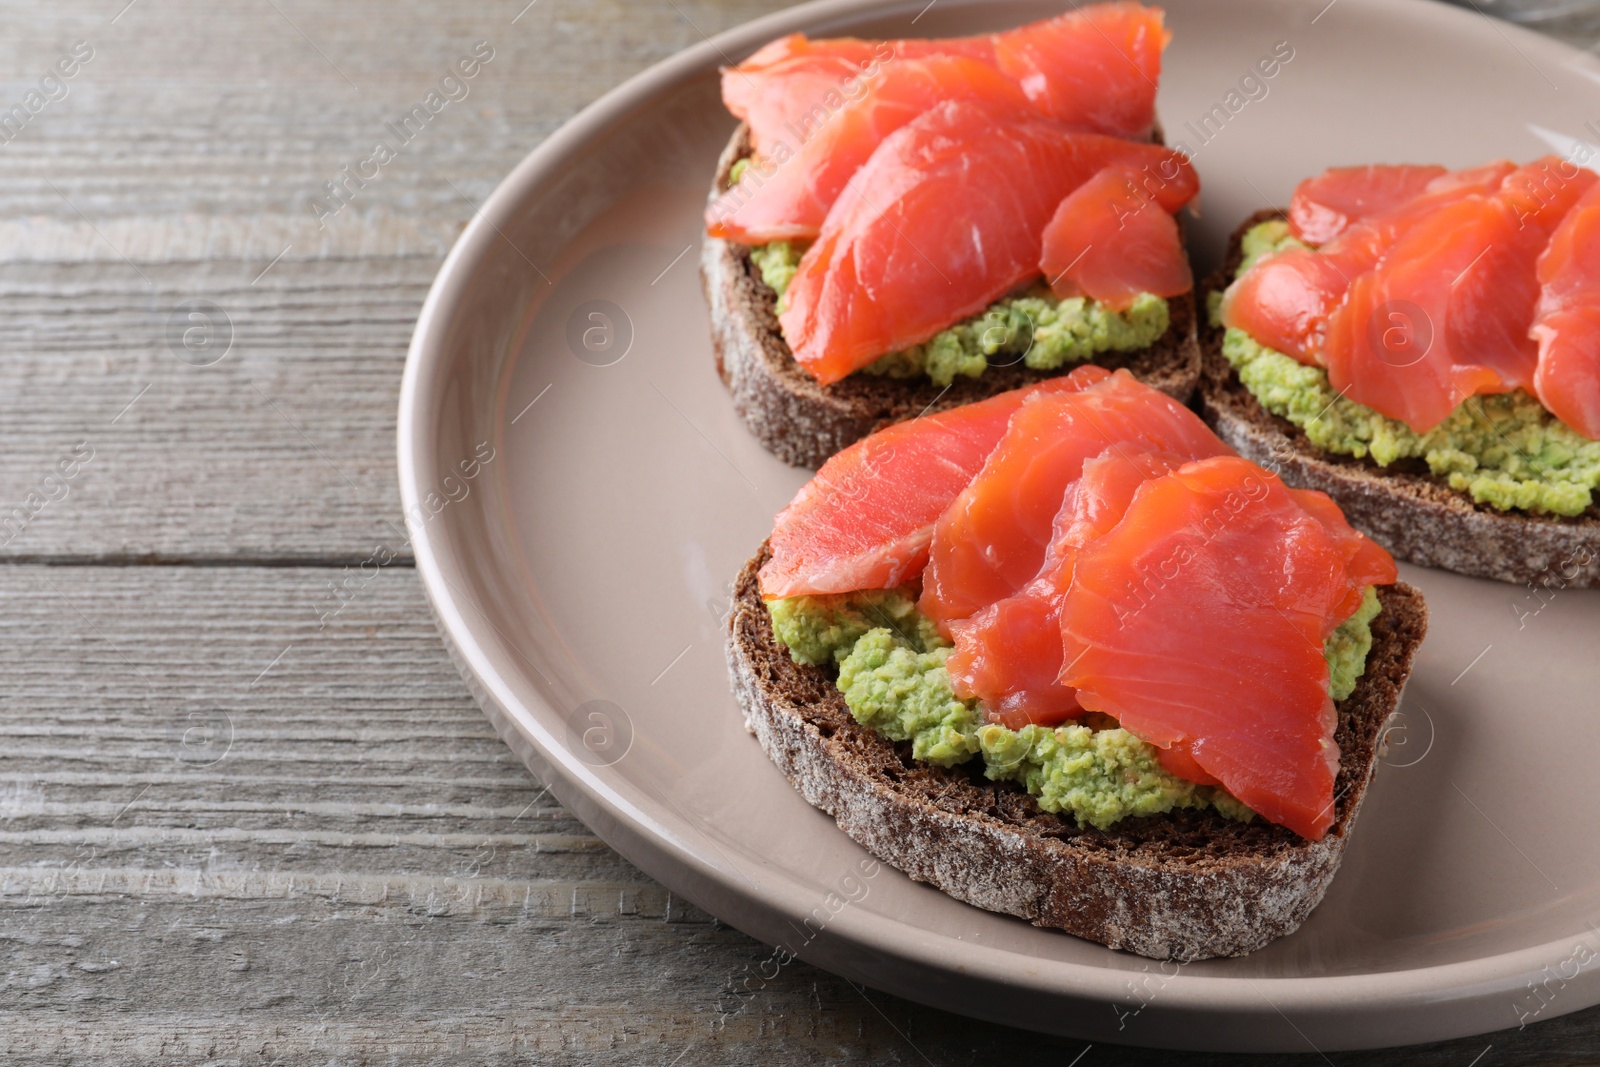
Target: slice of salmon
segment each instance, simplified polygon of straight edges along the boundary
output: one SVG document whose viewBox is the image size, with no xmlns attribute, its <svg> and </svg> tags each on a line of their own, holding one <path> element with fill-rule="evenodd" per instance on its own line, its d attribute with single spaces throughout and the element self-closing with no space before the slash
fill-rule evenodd
<svg viewBox="0 0 1600 1067">
<path fill-rule="evenodd" d="M 1242 330 L 1260 344 L 1309 365 L 1320 365 L 1327 320 L 1343 299 L 1354 276 L 1361 274 L 1365 264 L 1349 263 L 1331 245 L 1325 250 L 1291 248 L 1265 257 L 1228 286 L 1223 295 L 1221 315 L 1225 326 Z"/>
<path fill-rule="evenodd" d="M 1176 749 L 1175 764 L 1190 760 L 1260 815 L 1313 840 L 1323 836 L 1331 823 L 1339 752 L 1334 740 L 1336 718 L 1322 646 L 1354 588 L 1393 579 L 1393 567 L 1351 568 L 1351 552 L 1274 476 L 1242 458 L 1224 456 L 1194 462 L 1139 487 L 1120 522 L 1079 551 L 1071 587 L 1059 607 L 1065 665 L 1060 681 L 1075 688 L 1082 707 L 1114 715 L 1124 728 L 1159 748 Z"/>
<path fill-rule="evenodd" d="M 748 123 L 756 152 L 765 156 L 782 142 L 794 150 L 897 61 L 955 55 L 992 65 L 1016 83 L 1043 113 L 1083 129 L 1124 137 L 1146 138 L 1153 126 L 1155 94 L 1161 68 L 1161 52 L 1169 38 L 1161 11 L 1130 2 L 1087 6 L 1001 33 L 958 38 L 881 40 L 851 38 L 815 39 L 796 33 L 771 42 L 743 62 L 722 70 L 722 95 L 729 112 Z"/>
<path fill-rule="evenodd" d="M 770 157 L 778 144 L 787 144 L 791 151 L 812 131 L 827 121 L 831 114 L 862 94 L 866 82 L 880 73 L 883 62 L 894 58 L 892 43 L 844 39 L 837 42 L 811 42 L 803 34 L 793 34 L 769 43 L 742 63 L 721 71 L 722 99 L 728 110 L 748 125 L 753 151 L 757 156 Z M 832 43 L 835 47 L 818 49 L 817 45 Z"/>
<path fill-rule="evenodd" d="M 1040 266 L 1054 294 L 1064 298 L 1087 296 L 1118 310 L 1126 310 L 1141 292 L 1169 298 L 1191 291 L 1193 278 L 1177 221 L 1141 188 L 1141 173 L 1124 165 L 1114 165 L 1099 172 L 1064 198 L 1044 230 Z"/>
<path fill-rule="evenodd" d="M 1353 529 L 1336 503 L 1323 492 L 1290 488 L 1290 494 L 1322 527 L 1333 540 L 1345 562 L 1347 581 L 1345 596 L 1332 598 L 1328 616 L 1323 623 L 1324 641 L 1337 625 L 1348 619 L 1360 607 L 1367 584 L 1391 584 L 1398 576 L 1394 560 L 1383 547 Z M 1203 785 L 1219 785 L 1221 781 L 1204 769 L 1196 759 L 1193 750 L 1196 739 L 1175 740 L 1169 748 L 1157 749 L 1158 760 L 1169 774 Z"/>
<path fill-rule="evenodd" d="M 1052 19 L 997 35 L 993 44 L 1000 69 L 1014 78 L 1042 111 L 1063 122 L 1089 130 L 1131 138 L 1147 138 L 1153 127 L 1162 53 L 1171 36 L 1164 26 L 1163 11 L 1132 2 L 1089 5 Z"/>
<path fill-rule="evenodd" d="M 810 38 L 802 33 L 794 33 L 776 39 L 763 46 L 738 65 L 723 68 L 726 104 L 733 113 L 743 118 L 750 99 L 749 94 L 760 82 L 731 79 L 727 75 L 751 75 L 778 70 L 783 64 L 807 60 L 844 59 L 860 65 L 873 59 L 920 58 L 931 55 L 960 55 L 994 64 L 993 34 L 943 38 L 872 39 L 854 37 Z M 728 94 L 725 87 L 730 81 L 743 87 Z"/>
<path fill-rule="evenodd" d="M 1225 454 L 1232 451 L 1187 407 L 1120 370 L 1101 383 L 1078 392 L 1032 398 L 1017 410 L 1004 434 L 971 481 L 952 501 L 935 526 L 919 609 L 942 625 L 967 617 L 1015 593 L 1039 574 L 1066 491 L 1080 478 L 1085 462 L 1110 448 L 1122 453 L 1171 452 L 1190 458 Z"/>
<path fill-rule="evenodd" d="M 1324 349 L 1329 319 L 1340 308 L 1355 278 L 1377 267 L 1403 233 L 1436 210 L 1467 196 L 1493 194 L 1516 168 L 1511 162 L 1501 162 L 1444 175 L 1431 181 L 1421 195 L 1393 209 L 1364 217 L 1318 249 L 1291 249 L 1263 258 L 1225 290 L 1222 308 L 1223 324 L 1243 330 L 1259 343 L 1311 365 L 1325 365 Z"/>
<path fill-rule="evenodd" d="M 1193 460 L 1231 453 L 1218 441 L 1190 441 L 1201 446 L 1185 452 L 1137 452 L 1137 444 L 1119 444 L 1084 462 L 1081 477 L 1067 488 L 1039 573 L 1016 593 L 946 626 L 956 647 L 945 664 L 958 696 L 982 700 L 991 720 L 1015 729 L 1030 722 L 1051 726 L 1082 712 L 1074 691 L 1057 680 L 1064 663 L 1058 620 L 1059 596 L 1071 586 L 1078 551 L 1117 525 L 1140 486 Z M 1334 539 L 1350 573 L 1394 581 L 1393 561 L 1379 545 L 1353 531 L 1336 504 L 1323 493 L 1290 489 L 1290 494 Z M 1216 784 L 1196 765 L 1169 749 L 1161 757 L 1169 772 L 1204 784 Z M 1365 587 L 1353 584 L 1331 607 L 1329 623 L 1337 626 L 1360 606 Z M 1018 424 L 1039 401 L 1034 401 L 1015 417 L 1011 428 L 967 493 L 981 481 L 998 454 L 1009 446 Z M 1078 396 L 1085 398 L 1109 387 L 1109 382 Z M 936 527 L 935 553 L 940 542 Z"/>
<path fill-rule="evenodd" d="M 967 38 L 876 40 L 854 38 L 810 39 L 802 34 L 792 34 L 769 43 L 740 64 L 721 69 L 722 100 L 731 113 L 749 125 L 753 149 L 759 155 L 770 155 L 780 143 L 796 149 L 829 121 L 832 115 L 856 100 L 895 62 L 937 56 L 960 56 L 996 67 L 992 38 L 988 35 Z"/>
<path fill-rule="evenodd" d="M 1533 388 L 1541 403 L 1558 418 L 1578 432 L 1592 439 L 1600 439 L 1600 186 L 1591 187 L 1558 226 L 1536 267 L 1541 290 L 1530 334 L 1539 346 Z"/>
<path fill-rule="evenodd" d="M 810 131 L 804 141 L 778 143 L 761 162 L 746 169 L 741 181 L 706 208 L 707 232 L 713 236 L 753 245 L 779 240 L 810 240 L 818 235 L 828 212 L 846 186 L 887 135 L 945 100 L 972 100 L 1019 112 L 1031 109 L 1018 86 L 992 66 L 965 57 L 936 55 L 918 59 L 901 59 L 888 65 L 859 95 Z"/>
<path fill-rule="evenodd" d="M 1148 453 L 1115 446 L 1084 462 L 1081 477 L 1068 488 L 1053 523 L 1051 540 L 1037 576 L 1017 593 L 996 601 L 968 618 L 951 622 L 948 627 L 955 647 L 945 665 L 957 695 L 982 701 L 989 719 L 1016 730 L 1029 723 L 1052 726 L 1083 713 L 1074 690 L 1057 680 L 1064 665 L 1059 618 L 1060 596 L 1070 585 L 1078 551 L 1119 522 L 1138 487 L 1194 458 L 1173 453 Z"/>
<path fill-rule="evenodd" d="M 1398 580 L 1398 570 L 1393 556 L 1380 544 L 1353 528 L 1336 502 L 1324 492 L 1290 487 L 1289 493 L 1302 508 L 1322 525 L 1324 531 L 1334 542 L 1344 561 L 1349 581 L 1344 597 L 1334 601 L 1324 625 L 1324 638 L 1355 613 L 1363 601 L 1366 588 L 1370 585 L 1388 585 Z"/>
<path fill-rule="evenodd" d="M 1017 116 L 973 101 L 947 101 L 887 136 L 840 196 L 790 282 L 780 323 L 797 361 L 822 384 L 833 383 L 887 353 L 922 342 L 1038 276 L 1044 227 L 1067 194 L 1110 163 L 1125 163 L 1140 171 L 1160 207 L 1173 212 L 1198 191 L 1198 181 L 1182 154 L 1150 144 L 1072 131 L 1049 119 Z"/>
<path fill-rule="evenodd" d="M 1084 366 L 1067 375 L 943 412 L 892 425 L 853 444 L 828 460 L 776 519 L 770 542 L 771 559 L 760 570 L 761 589 L 767 599 L 896 587 L 922 573 L 935 522 L 976 473 L 1003 434 L 1011 418 L 1028 397 L 1083 390 L 1110 376 L 1102 367 Z"/>
<path fill-rule="evenodd" d="M 1538 349 L 1529 334 L 1539 293 L 1535 264 L 1561 220 L 1596 179 L 1595 175 L 1550 155 L 1516 170 L 1492 195 L 1467 197 L 1435 209 L 1400 237 L 1380 265 L 1354 281 L 1341 307 L 1330 317 L 1324 354 L 1331 384 L 1353 400 L 1424 433 L 1438 424 L 1469 396 L 1532 386 Z"/>
<path fill-rule="evenodd" d="M 1447 173 L 1446 167 L 1434 165 L 1369 165 L 1330 168 L 1319 175 L 1300 182 L 1292 196 L 1288 216 L 1292 232 L 1308 244 L 1321 245 L 1339 235 L 1355 222 L 1396 209 L 1423 193 L 1429 184 Z"/>
<path fill-rule="evenodd" d="M 1540 347 L 1534 381 L 1534 391 L 1543 405 L 1570 428 L 1591 439 L 1600 440 L 1600 294 L 1596 303 L 1540 316 L 1531 332 Z"/>
</svg>

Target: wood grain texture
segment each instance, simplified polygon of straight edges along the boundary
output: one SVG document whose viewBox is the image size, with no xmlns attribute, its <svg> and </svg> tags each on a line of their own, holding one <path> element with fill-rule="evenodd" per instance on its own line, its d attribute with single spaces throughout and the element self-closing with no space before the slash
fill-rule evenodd
<svg viewBox="0 0 1600 1067">
<path fill-rule="evenodd" d="M 780 4 L 773 0 L 390 2 L 75 0 L 49 5 L 0 3 L 0 112 L 13 105 L 80 39 L 95 55 L 0 153 L 0 521 L 83 443 L 93 456 L 17 533 L 0 538 L 0 1061 L 9 1064 L 810 1064 L 820 1062 L 961 1065 L 1015 1058 L 1083 1066 L 1183 1063 L 1204 1067 L 1258 1061 L 1093 1047 L 973 1022 L 866 990 L 796 962 L 752 990 L 743 979 L 771 953 L 646 879 L 562 810 L 492 734 L 439 645 L 416 577 L 402 556 L 324 626 L 330 583 L 386 536 L 398 508 L 393 462 L 394 407 L 412 321 L 440 260 L 476 205 L 524 153 L 589 101 L 650 63 Z M 1275 1057 L 1273 1063 L 1499 1065 L 1594 1062 L 1600 1012 L 1589 1011 L 1505 1034 L 1385 1053 Z M 480 39 L 496 49 L 465 100 L 445 112 L 343 210 L 320 224 L 306 203 Z M 205 299 L 223 309 L 210 344 L 232 332 L 227 356 L 209 367 L 180 360 L 167 336 L 173 307 Z"/>
</svg>

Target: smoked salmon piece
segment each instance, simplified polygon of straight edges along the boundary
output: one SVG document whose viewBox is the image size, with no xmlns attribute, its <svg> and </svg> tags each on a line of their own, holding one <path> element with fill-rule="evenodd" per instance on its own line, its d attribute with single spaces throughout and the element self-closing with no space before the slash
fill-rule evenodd
<svg viewBox="0 0 1600 1067">
<path fill-rule="evenodd" d="M 1175 741 L 1167 748 L 1156 748 L 1157 761 L 1165 771 L 1175 776 L 1202 785 L 1220 785 L 1221 781 L 1203 769 L 1193 754 L 1194 739 L 1186 739 Z"/>
<path fill-rule="evenodd" d="M 999 34 L 940 39 L 865 40 L 856 38 L 810 39 L 796 33 L 769 43 L 742 63 L 723 69 L 721 83 L 724 103 L 732 114 L 748 123 L 756 153 L 769 156 L 780 143 L 795 151 L 894 63 L 935 55 L 960 56 L 993 66 L 1018 85 L 1039 111 L 1080 128 L 1122 137 L 1146 138 L 1152 128 L 1162 49 L 1168 40 L 1161 11 L 1130 2 L 1088 6 Z"/>
<path fill-rule="evenodd" d="M 1052 120 L 1022 116 L 970 101 L 947 101 L 890 134 L 841 194 L 788 286 L 781 327 L 798 363 L 823 384 L 833 383 L 887 353 L 927 340 L 939 331 L 974 314 L 1039 274 L 1043 229 L 1065 196 L 1109 164 L 1127 164 L 1142 173 L 1153 198 L 1166 211 L 1175 211 L 1198 191 L 1198 181 L 1183 155 L 1158 146 L 1094 134 L 1072 132 Z"/>
<path fill-rule="evenodd" d="M 1542 286 L 1530 335 L 1539 345 L 1533 388 L 1542 405 L 1563 422 L 1588 438 L 1600 440 L 1600 185 L 1591 188 L 1561 222 L 1537 264 L 1537 278 Z"/>
<path fill-rule="evenodd" d="M 1052 540 L 1038 575 L 1017 593 L 948 626 L 955 648 L 945 664 L 957 696 L 982 700 L 991 720 L 1014 729 L 1027 724 L 1056 725 L 1083 712 L 1075 691 L 1057 680 L 1065 663 L 1059 633 L 1059 597 L 1071 587 L 1078 552 L 1120 523 L 1139 487 L 1193 460 L 1230 453 L 1218 443 L 1215 449 L 1196 455 L 1138 452 L 1119 445 L 1084 463 L 1082 477 L 1068 490 L 1053 526 Z M 1361 606 L 1366 581 L 1391 582 L 1398 578 L 1392 559 L 1379 544 L 1353 531 L 1335 502 L 1320 492 L 1289 489 L 1290 495 L 1332 536 L 1351 579 L 1345 596 L 1332 600 L 1328 620 L 1337 626 Z M 1181 744 L 1158 752 L 1163 766 L 1172 774 L 1202 784 L 1216 784 Z"/>
<path fill-rule="evenodd" d="M 1053 524 L 1051 541 L 1037 576 L 1014 595 L 999 600 L 966 619 L 948 625 L 954 648 L 945 665 L 957 696 L 981 700 L 990 720 L 1015 730 L 1030 723 L 1052 726 L 1083 713 L 1074 690 L 1057 680 L 1064 664 L 1058 611 L 1061 594 L 1069 587 L 1078 550 L 1113 527 L 1121 518 L 1138 487 L 1194 458 L 1173 453 L 1147 453 L 1114 446 L 1084 463 L 1081 477 L 1068 488 Z M 1219 442 L 1212 454 L 1224 454 Z"/>
<path fill-rule="evenodd" d="M 1532 386 L 1538 350 L 1530 335 L 1539 289 L 1535 266 L 1558 224 L 1596 180 L 1596 175 L 1549 155 L 1512 172 L 1490 196 L 1467 196 L 1434 210 L 1399 237 L 1382 263 L 1353 282 L 1342 306 L 1330 317 L 1324 355 L 1331 384 L 1352 400 L 1426 433 L 1470 396 Z"/>
<path fill-rule="evenodd" d="M 722 99 L 729 111 L 749 125 L 753 149 L 759 155 L 770 156 L 780 144 L 796 151 L 839 111 L 860 97 L 888 66 L 903 59 L 915 60 L 933 56 L 961 56 L 995 67 L 993 43 L 989 36 L 940 39 L 870 40 L 854 38 L 809 39 L 802 34 L 792 34 L 769 43 L 740 64 L 721 70 Z"/>
<path fill-rule="evenodd" d="M 1223 324 L 1243 330 L 1259 343 L 1310 365 L 1325 365 L 1324 348 L 1329 319 L 1341 305 L 1355 278 L 1377 267 L 1403 233 L 1436 210 L 1465 197 L 1494 193 L 1516 168 L 1511 162 L 1504 161 L 1441 176 L 1430 182 L 1422 194 L 1397 207 L 1362 218 L 1318 249 L 1290 249 L 1264 258 L 1225 290 L 1222 308 Z"/>
<path fill-rule="evenodd" d="M 1355 613 L 1362 603 L 1367 585 L 1388 585 L 1398 580 L 1398 572 L 1393 556 L 1381 544 L 1353 529 L 1339 505 L 1324 492 L 1290 487 L 1289 493 L 1309 515 L 1316 519 L 1335 543 L 1351 578 L 1345 598 L 1334 601 L 1329 613 L 1328 633 Z"/>
<path fill-rule="evenodd" d="M 1141 292 L 1170 298 L 1191 291 L 1193 278 L 1177 221 L 1140 187 L 1140 172 L 1117 164 L 1101 171 L 1064 198 L 1044 230 L 1041 268 L 1055 296 L 1064 298 L 1088 296 L 1116 310 L 1126 310 Z"/>
<path fill-rule="evenodd" d="M 828 460 L 776 519 L 770 542 L 771 559 L 760 570 L 761 591 L 766 599 L 896 587 L 922 571 L 936 520 L 979 470 L 1025 399 L 1086 389 L 1110 376 L 1102 367 L 1083 366 L 1066 375 L 943 412 L 892 425 L 853 444 Z"/>
<path fill-rule="evenodd" d="M 1395 580 L 1388 553 L 1351 552 L 1276 476 L 1243 459 L 1224 455 L 1191 463 L 1138 487 L 1120 522 L 1078 551 L 1071 587 L 1061 601 L 1060 618 L 1065 665 L 1059 680 L 1075 689 L 1082 707 L 1115 716 L 1124 728 L 1159 748 L 1175 748 L 1174 765 L 1190 761 L 1260 815 L 1315 841 L 1331 826 L 1339 751 L 1334 741 L 1336 719 L 1323 647 L 1353 589 Z"/>
<path fill-rule="evenodd" d="M 1004 434 L 970 482 L 951 501 L 934 528 L 918 609 L 942 625 L 967 617 L 1015 593 L 1039 574 L 1066 491 L 1081 477 L 1085 462 L 1111 448 L 1124 453 L 1173 452 L 1192 459 L 1231 452 L 1192 410 L 1120 370 L 1095 386 L 1075 392 L 1031 398 L 1017 410 Z"/>
<path fill-rule="evenodd" d="M 1364 271 L 1367 258 L 1362 252 L 1340 254 L 1331 244 L 1324 250 L 1291 248 L 1266 256 L 1228 286 L 1223 295 L 1221 314 L 1224 326 L 1240 329 L 1260 344 L 1309 365 L 1320 365 L 1327 320 L 1344 298 L 1353 277 Z"/>
<path fill-rule="evenodd" d="M 972 100 L 1019 112 L 1029 110 L 1029 103 L 1015 83 L 991 66 L 964 57 L 935 55 L 919 59 L 899 59 L 885 66 L 860 95 L 815 128 L 793 153 L 784 143 L 766 160 L 747 168 L 741 180 L 706 209 L 708 234 L 750 245 L 779 240 L 810 240 L 818 235 L 828 212 L 846 186 L 887 135 L 945 100 Z"/>
<path fill-rule="evenodd" d="M 997 35 L 993 41 L 999 69 L 1016 79 L 1038 108 L 1060 121 L 1086 129 L 1128 138 L 1147 138 L 1153 127 L 1162 53 L 1171 36 L 1164 26 L 1162 10 L 1130 2 L 1089 5 L 1055 18 Z"/>
<path fill-rule="evenodd" d="M 1433 165 L 1370 165 L 1331 168 L 1298 184 L 1292 196 L 1288 217 L 1293 235 L 1310 244 L 1319 246 L 1339 235 L 1352 224 L 1368 217 L 1392 211 L 1422 194 L 1430 182 L 1448 173 L 1445 167 Z"/>
<path fill-rule="evenodd" d="M 743 63 L 721 70 L 722 101 L 729 111 L 748 125 L 754 155 L 770 158 L 781 144 L 791 153 L 831 117 L 830 103 L 836 111 L 862 95 L 866 81 L 880 73 L 882 63 L 893 58 L 892 43 L 862 41 L 812 42 L 799 33 L 769 43 Z M 815 47 L 834 43 L 834 50 Z"/>
</svg>

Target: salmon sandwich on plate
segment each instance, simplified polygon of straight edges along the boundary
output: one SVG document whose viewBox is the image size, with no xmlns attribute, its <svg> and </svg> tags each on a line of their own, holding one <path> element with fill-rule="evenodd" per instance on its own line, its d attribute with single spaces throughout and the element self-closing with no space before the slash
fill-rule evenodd
<svg viewBox="0 0 1600 1067">
<path fill-rule="evenodd" d="M 1083 362 L 1121 369 L 1181 400 L 1192 394 L 1200 374 L 1193 282 L 1176 213 L 1198 195 L 1199 181 L 1184 154 L 1160 145 L 1154 101 L 1168 35 L 1160 10 L 1129 2 L 1087 6 L 1005 32 L 955 39 L 891 40 L 780 38 L 722 74 L 722 100 L 741 121 L 719 163 L 707 211 L 701 274 L 710 308 L 718 369 L 742 417 L 763 445 L 789 463 L 812 467 L 876 429 L 927 412 L 949 409 L 1062 375 Z"/>
<path fill-rule="evenodd" d="M 1222 270 L 1206 282 L 1204 409 L 1218 433 L 1242 454 L 1279 463 L 1285 480 L 1329 493 L 1359 527 L 1411 562 L 1523 584 L 1553 587 L 1600 585 L 1600 181 L 1574 160 L 1549 156 L 1521 166 L 1506 160 L 1452 172 L 1434 164 L 1337 167 L 1299 184 L 1286 211 L 1261 211 L 1238 228 Z"/>
<path fill-rule="evenodd" d="M 740 573 L 727 637 L 731 678 L 749 730 L 805 798 L 879 858 L 963 901 L 1154 958 L 1188 960 L 1247 953 L 1296 929 L 1323 897 L 1342 856 L 1427 623 L 1426 607 L 1384 548 L 1353 528 L 1327 494 L 1293 487 L 1235 451 L 1186 406 L 1123 369 L 1083 366 L 1028 386 L 885 427 L 832 456 L 777 517 L 770 537 Z"/>
</svg>

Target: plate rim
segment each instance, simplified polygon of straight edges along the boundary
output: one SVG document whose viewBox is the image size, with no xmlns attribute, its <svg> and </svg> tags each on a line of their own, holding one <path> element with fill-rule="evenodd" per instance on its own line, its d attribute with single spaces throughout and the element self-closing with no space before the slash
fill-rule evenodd
<svg viewBox="0 0 1600 1067">
<path fill-rule="evenodd" d="M 425 473 L 437 469 L 436 441 L 424 431 L 439 400 L 437 385 L 448 369 L 444 332 L 450 308 L 500 235 L 500 230 L 572 154 L 707 65 L 746 52 L 777 36 L 837 21 L 919 9 L 919 0 L 813 0 L 725 30 L 653 64 L 585 106 L 527 153 L 479 206 L 442 263 L 420 310 L 407 353 L 400 392 L 396 440 L 401 506 L 419 575 L 444 641 L 483 711 L 502 731 L 513 727 L 530 749 L 511 744 L 567 806 L 589 811 L 583 820 L 626 858 L 698 905 L 697 894 L 679 890 L 688 881 L 790 919 L 809 914 L 816 894 L 805 892 L 799 879 L 772 871 L 729 870 L 689 847 L 694 825 L 679 811 L 683 832 L 674 831 L 672 813 L 649 813 L 610 785 L 538 721 L 485 651 L 487 634 L 464 611 L 446 571 L 452 540 L 447 516 L 415 525 L 408 520 L 432 485 Z M 1322 976 L 1266 977 L 1187 975 L 1185 981 L 1166 983 L 1154 1010 L 1212 1015 L 1372 1018 L 1450 1004 L 1456 1009 L 1514 993 L 1566 953 L 1576 933 L 1508 952 L 1426 967 Z M 1023 969 L 1013 951 L 966 943 L 963 965 L 954 969 L 929 946 L 947 943 L 894 934 L 920 929 L 894 917 L 844 907 L 827 923 L 826 940 L 1005 990 L 1084 1002 L 1114 1003 L 1132 972 L 1071 961 L 1026 956 Z M 1422 17 L 1447 23 L 1472 19 L 1472 13 L 1432 0 L 1345 0 L 1368 18 Z M 1598 968 L 1567 981 L 1561 1010 L 1540 1013 L 1542 1021 L 1600 1002 Z M 1496 29 L 1544 52 L 1579 54 L 1572 46 L 1513 24 L 1497 22 Z M 1411 1042 L 1504 1029 L 1487 1022 L 1477 1030 L 1405 1025 Z M 794 954 L 828 968 L 837 961 L 811 944 Z M 562 711 L 540 693 L 534 702 L 554 720 Z M 983 0 L 947 0 L 947 7 L 974 8 Z M 1287 6 L 1319 7 L 1315 0 L 1277 0 Z M 896 994 L 931 1004 L 912 990 L 890 988 Z M 1378 1047 L 1354 1042 L 1329 1048 Z M 1042 929 L 1037 936 L 1063 936 Z"/>
</svg>

